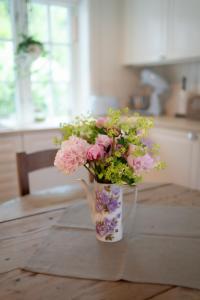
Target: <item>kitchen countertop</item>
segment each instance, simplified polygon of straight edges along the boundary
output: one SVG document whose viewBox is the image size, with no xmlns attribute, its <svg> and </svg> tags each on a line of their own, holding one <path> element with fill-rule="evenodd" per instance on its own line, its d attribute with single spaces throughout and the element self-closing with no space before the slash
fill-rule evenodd
<svg viewBox="0 0 200 300">
<path fill-rule="evenodd" d="M 155 128 L 166 129 L 171 129 L 183 131 L 188 131 L 198 133 L 200 133 L 200 121 L 196 121 L 183 118 L 178 118 L 167 116 L 160 116 L 158 117 L 154 117 L 155 123 Z M 58 130 L 59 128 L 59 124 L 58 122 L 50 123 L 44 122 L 46 123 L 35 123 L 22 126 L 8 127 L 1 127 L 0 125 L 0 135 L 20 134 L 33 132 L 42 131 L 47 131 Z"/>
<path fill-rule="evenodd" d="M 160 128 L 172 129 L 177 130 L 185 131 L 189 131 L 193 132 L 200 133 L 200 121 L 197 121 L 184 118 L 178 118 L 166 116 L 159 116 L 161 117 L 156 117 L 154 118 L 155 122 L 155 128 L 159 127 Z"/>
</svg>

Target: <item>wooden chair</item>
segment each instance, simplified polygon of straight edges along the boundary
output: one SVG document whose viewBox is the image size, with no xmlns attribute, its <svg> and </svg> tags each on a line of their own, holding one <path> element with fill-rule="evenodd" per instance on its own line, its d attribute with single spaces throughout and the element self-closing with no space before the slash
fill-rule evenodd
<svg viewBox="0 0 200 300">
<path fill-rule="evenodd" d="M 18 179 L 19 183 L 20 195 L 23 196 L 29 194 L 30 194 L 29 173 L 36 170 L 43 169 L 41 168 L 53 167 L 53 164 L 57 149 L 48 149 L 50 150 L 46 150 L 32 153 L 28 154 L 24 152 L 17 153 L 16 156 L 17 161 Z"/>
</svg>

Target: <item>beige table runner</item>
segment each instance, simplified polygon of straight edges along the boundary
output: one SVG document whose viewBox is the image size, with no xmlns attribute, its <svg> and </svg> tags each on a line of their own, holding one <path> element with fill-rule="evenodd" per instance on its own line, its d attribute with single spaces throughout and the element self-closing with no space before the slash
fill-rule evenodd
<svg viewBox="0 0 200 300">
<path fill-rule="evenodd" d="M 28 262 L 25 269 L 37 272 L 56 275 L 82 278 L 106 280 L 118 280 L 122 279 L 135 282 L 144 282 L 176 285 L 200 289 L 200 208 L 194 207 L 178 207 L 138 205 L 134 221 L 129 215 L 129 221 L 125 229 L 124 238 L 122 241 L 115 243 L 103 243 L 96 240 L 92 223 L 90 221 L 88 208 L 86 201 L 81 201 L 68 207 L 58 223 L 54 227 L 50 229 L 48 237 Z M 129 207 L 129 203 L 126 203 L 125 210 Z"/>
</svg>

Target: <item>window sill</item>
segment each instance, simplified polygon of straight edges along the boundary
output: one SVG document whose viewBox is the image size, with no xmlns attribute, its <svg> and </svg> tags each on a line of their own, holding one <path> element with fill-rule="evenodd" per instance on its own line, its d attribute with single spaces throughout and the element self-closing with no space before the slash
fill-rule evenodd
<svg viewBox="0 0 200 300">
<path fill-rule="evenodd" d="M 11 122 L 13 123 L 0 123 L 0 134 L 13 134 L 29 132 L 35 131 L 52 130 L 57 130 L 60 128 L 60 124 L 63 123 L 69 122 L 70 120 L 69 116 L 68 118 L 52 119 L 46 120 L 43 122 L 34 122 L 25 124 L 15 123 Z"/>
</svg>

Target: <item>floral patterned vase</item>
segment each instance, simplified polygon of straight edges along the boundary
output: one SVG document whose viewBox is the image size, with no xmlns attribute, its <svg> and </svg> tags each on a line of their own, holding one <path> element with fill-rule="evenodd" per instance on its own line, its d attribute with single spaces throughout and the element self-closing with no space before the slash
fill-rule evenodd
<svg viewBox="0 0 200 300">
<path fill-rule="evenodd" d="M 116 242 L 121 240 L 123 235 L 122 220 L 122 189 L 120 186 L 112 184 L 101 184 L 95 182 L 94 185 L 95 204 L 94 207 L 94 220 L 96 227 L 96 236 L 98 240 L 105 242 Z"/>
</svg>

